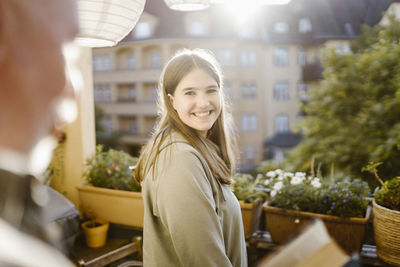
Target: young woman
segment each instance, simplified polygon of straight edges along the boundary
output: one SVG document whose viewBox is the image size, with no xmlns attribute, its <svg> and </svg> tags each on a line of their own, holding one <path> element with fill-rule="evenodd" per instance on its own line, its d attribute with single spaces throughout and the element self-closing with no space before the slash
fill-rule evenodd
<svg viewBox="0 0 400 267">
<path fill-rule="evenodd" d="M 233 132 L 224 102 L 222 87 L 223 83 L 220 68 L 213 56 L 205 51 L 197 49 L 178 52 L 166 65 L 161 76 L 159 86 L 159 111 L 160 119 L 152 138 L 144 148 L 135 171 L 135 177 L 142 182 L 145 211 L 144 220 L 144 266 L 204 266 L 247 266 L 247 259 L 243 228 L 239 203 L 229 187 L 234 166 L 234 160 L 231 136 Z"/>
</svg>

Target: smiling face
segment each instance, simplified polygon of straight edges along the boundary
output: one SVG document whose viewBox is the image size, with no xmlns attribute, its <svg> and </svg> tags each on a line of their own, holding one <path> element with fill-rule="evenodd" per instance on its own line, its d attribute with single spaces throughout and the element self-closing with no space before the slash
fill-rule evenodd
<svg viewBox="0 0 400 267">
<path fill-rule="evenodd" d="M 183 123 L 195 130 L 200 134 L 205 137 L 219 116 L 221 111 L 221 98 L 219 85 L 212 76 L 202 69 L 195 68 L 182 78 L 182 79 L 178 84 L 173 94 L 168 95 L 173 107 L 176 111 Z"/>
</svg>

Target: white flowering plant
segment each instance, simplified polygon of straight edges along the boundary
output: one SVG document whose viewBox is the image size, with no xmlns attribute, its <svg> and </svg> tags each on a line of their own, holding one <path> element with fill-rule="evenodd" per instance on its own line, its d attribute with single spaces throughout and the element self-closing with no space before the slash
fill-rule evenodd
<svg viewBox="0 0 400 267">
<path fill-rule="evenodd" d="M 262 188 L 262 182 L 263 177 L 259 175 L 256 178 L 250 174 L 242 173 L 236 173 L 233 177 L 233 192 L 239 201 L 241 201 L 244 203 L 253 203 L 259 199 L 265 201 L 267 194 Z"/>
<path fill-rule="evenodd" d="M 368 201 L 366 197 L 370 196 L 370 190 L 367 183 L 359 179 L 345 179 L 333 181 L 310 175 L 303 172 L 288 172 L 278 169 L 264 174 L 260 174 L 263 178 L 263 185 L 269 192 L 269 205 L 285 209 L 325 214 L 343 217 L 364 217 L 366 209 L 368 205 Z"/>
</svg>

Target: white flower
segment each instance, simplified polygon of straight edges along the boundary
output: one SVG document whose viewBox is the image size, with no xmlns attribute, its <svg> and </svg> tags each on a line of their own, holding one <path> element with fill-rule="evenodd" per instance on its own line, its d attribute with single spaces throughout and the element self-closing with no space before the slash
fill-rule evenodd
<svg viewBox="0 0 400 267">
<path fill-rule="evenodd" d="M 277 193 L 277 191 L 276 190 L 272 190 L 270 193 L 271 197 L 273 198 Z"/>
<path fill-rule="evenodd" d="M 305 178 L 306 177 L 306 173 L 302 172 L 297 172 L 296 171 L 295 176 L 302 178 Z"/>
<path fill-rule="evenodd" d="M 285 178 L 289 177 L 291 178 L 295 175 L 293 173 L 289 172 L 285 172 L 284 175 Z"/>
<path fill-rule="evenodd" d="M 316 188 L 320 188 L 321 186 L 321 182 L 320 184 L 319 178 L 315 178 L 311 181 L 311 185 Z"/>
<path fill-rule="evenodd" d="M 276 169 L 275 172 L 276 174 L 280 175 L 284 172 L 280 169 Z"/>
<path fill-rule="evenodd" d="M 313 176 L 307 176 L 309 177 L 306 179 L 311 180 L 313 179 Z"/>
<path fill-rule="evenodd" d="M 283 187 L 283 183 L 281 182 L 277 182 L 273 187 L 274 190 L 278 191 Z"/>
<path fill-rule="evenodd" d="M 293 185 L 297 185 L 302 183 L 303 179 L 297 176 L 294 176 L 291 180 L 290 184 L 291 183 Z"/>
<path fill-rule="evenodd" d="M 284 177 L 283 175 L 279 175 L 277 179 L 279 180 L 277 181 L 281 181 L 285 178 Z"/>
<path fill-rule="evenodd" d="M 271 182 L 269 181 L 271 180 L 267 179 L 264 181 L 264 185 L 267 185 Z"/>
<path fill-rule="evenodd" d="M 276 174 L 275 171 L 270 171 L 266 173 L 266 176 L 269 177 L 275 177 Z"/>
<path fill-rule="evenodd" d="M 257 174 L 257 175 L 256 179 L 260 179 L 264 176 L 261 174 Z"/>
</svg>

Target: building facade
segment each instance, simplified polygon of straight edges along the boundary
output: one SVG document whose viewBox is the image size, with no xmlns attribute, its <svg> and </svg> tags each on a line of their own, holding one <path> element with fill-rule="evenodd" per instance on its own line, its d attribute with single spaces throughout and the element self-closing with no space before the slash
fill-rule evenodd
<svg viewBox="0 0 400 267">
<path fill-rule="evenodd" d="M 359 32 L 361 24 L 373 25 L 379 22 L 382 13 L 393 1 L 377 0 L 366 1 L 360 0 L 345 1 L 341 0 L 293 0 L 288 6 L 269 6 L 258 9 L 247 20 L 228 11 L 225 5 L 216 5 L 204 11 L 194 12 L 179 12 L 168 9 L 161 0 L 147 1 L 143 15 L 133 31 L 116 47 L 94 49 L 93 54 L 94 86 L 95 102 L 102 109 L 106 115 L 102 123 L 107 132 L 118 132 L 122 137 L 121 141 L 127 151 L 137 156 L 142 145 L 147 141 L 157 117 L 156 101 L 158 81 L 162 68 L 169 58 L 182 48 L 201 48 L 210 50 L 222 65 L 225 81 L 224 91 L 230 101 L 236 127 L 239 133 L 240 164 L 241 170 L 249 170 L 266 157 L 279 160 L 284 158 L 285 149 L 271 145 L 271 141 L 282 135 L 299 132 L 298 124 L 304 116 L 298 104 L 307 100 L 307 91 L 315 87 L 321 77 L 321 66 L 322 50 L 327 47 L 333 48 L 339 53 L 346 53 L 350 51 L 349 40 L 353 39 Z M 273 149 L 265 153 L 265 143 Z"/>
</svg>

